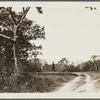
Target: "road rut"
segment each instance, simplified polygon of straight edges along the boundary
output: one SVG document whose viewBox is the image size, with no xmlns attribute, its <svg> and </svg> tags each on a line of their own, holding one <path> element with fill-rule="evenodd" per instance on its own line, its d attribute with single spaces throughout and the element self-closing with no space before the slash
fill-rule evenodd
<svg viewBox="0 0 100 100">
<path fill-rule="evenodd" d="M 90 75 L 86 74 L 81 74 L 83 75 L 79 74 L 78 75 L 78 76 L 68 83 L 67 83 L 59 89 L 53 92 L 56 93 L 60 93 L 73 92 L 78 93 L 91 92 L 98 92 L 98 90 L 95 86 L 95 82 L 99 80 L 100 79 L 94 80 L 92 80 Z M 86 76 L 84 80 L 83 84 L 81 84 L 81 81 L 82 75 Z M 80 83 L 81 85 L 79 85 Z M 100 90 L 99 89 L 99 91 L 100 91 Z"/>
</svg>

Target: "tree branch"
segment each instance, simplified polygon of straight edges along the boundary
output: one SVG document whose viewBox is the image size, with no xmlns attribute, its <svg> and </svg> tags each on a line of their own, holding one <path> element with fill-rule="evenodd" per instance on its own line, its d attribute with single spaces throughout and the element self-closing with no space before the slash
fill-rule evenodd
<svg viewBox="0 0 100 100">
<path fill-rule="evenodd" d="M 2 34 L 0 34 L 1 37 L 8 39 L 12 41 L 13 41 L 15 40 L 10 37 Z"/>
<path fill-rule="evenodd" d="M 21 24 L 23 20 L 28 12 L 30 8 L 31 7 L 26 7 L 26 10 L 23 6 L 23 14 L 21 19 L 20 20 L 19 24 L 17 26 L 19 27 Z M 4 9 L 10 13 L 12 20 L 13 24 L 15 25 L 14 19 L 12 13 L 12 7 L 9 7 L 5 8 L 4 6 Z"/>
<path fill-rule="evenodd" d="M 25 8 L 23 6 L 23 14 L 21 19 L 18 25 L 18 28 L 20 26 L 23 20 L 28 12 L 30 8 L 31 7 L 27 7 L 25 11 Z"/>
</svg>

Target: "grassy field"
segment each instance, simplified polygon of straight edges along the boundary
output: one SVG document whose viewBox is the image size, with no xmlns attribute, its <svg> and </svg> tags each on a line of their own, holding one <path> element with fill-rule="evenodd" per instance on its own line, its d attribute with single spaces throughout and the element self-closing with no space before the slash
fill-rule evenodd
<svg viewBox="0 0 100 100">
<path fill-rule="evenodd" d="M 7 77 L 1 76 L 0 79 L 0 92 L 3 93 L 7 92 L 8 93 L 42 93 L 51 92 L 58 88 L 58 87 L 62 86 L 62 84 L 66 82 L 66 83 L 68 82 L 77 76 L 76 74 L 68 73 L 69 74 L 65 73 L 67 74 L 63 73 L 61 75 L 61 73 L 59 74 L 55 73 L 57 74 L 52 73 L 48 74 L 50 73 L 32 73 L 34 74 L 30 73 L 32 74 L 22 75 L 18 76 L 16 80 L 13 76 L 8 77 L 6 76 Z"/>
</svg>

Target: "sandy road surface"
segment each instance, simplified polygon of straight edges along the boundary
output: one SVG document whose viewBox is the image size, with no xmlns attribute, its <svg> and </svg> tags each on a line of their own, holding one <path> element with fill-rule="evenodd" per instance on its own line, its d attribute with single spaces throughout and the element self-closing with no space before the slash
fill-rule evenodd
<svg viewBox="0 0 100 100">
<path fill-rule="evenodd" d="M 73 80 L 68 83 L 67 83 L 62 87 L 54 92 L 52 93 L 61 93 L 72 92 L 79 93 L 84 92 L 82 93 L 87 92 L 96 92 L 100 91 L 100 89 L 99 91 L 96 87 L 95 89 L 95 84 L 94 83 L 100 79 L 94 80 L 92 80 L 90 75 L 86 74 L 82 74 L 86 76 L 84 80 L 83 84 L 81 84 L 81 78 L 82 78 L 81 74 L 78 74 L 78 77 L 74 78 Z M 80 85 L 79 86 L 79 84 L 80 84 Z"/>
</svg>

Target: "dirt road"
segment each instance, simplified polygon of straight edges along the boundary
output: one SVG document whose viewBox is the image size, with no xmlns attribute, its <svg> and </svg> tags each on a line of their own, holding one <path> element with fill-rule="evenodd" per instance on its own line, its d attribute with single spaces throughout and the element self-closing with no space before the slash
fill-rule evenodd
<svg viewBox="0 0 100 100">
<path fill-rule="evenodd" d="M 99 80 L 100 79 L 94 80 L 92 80 L 90 75 L 86 74 L 78 74 L 78 77 L 74 78 L 73 80 L 68 83 L 67 83 L 62 87 L 56 91 L 54 92 L 57 93 L 63 93 L 70 92 L 79 93 L 84 92 L 82 93 L 87 92 L 96 92 L 100 91 L 100 90 L 98 90 L 95 86 L 95 82 Z M 85 76 L 85 78 L 82 77 Z"/>
</svg>

